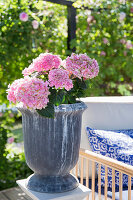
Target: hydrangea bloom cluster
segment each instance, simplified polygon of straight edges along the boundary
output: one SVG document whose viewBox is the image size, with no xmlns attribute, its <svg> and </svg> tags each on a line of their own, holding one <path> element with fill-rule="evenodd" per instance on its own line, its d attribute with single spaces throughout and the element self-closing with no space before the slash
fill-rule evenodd
<svg viewBox="0 0 133 200">
<path fill-rule="evenodd" d="M 133 46 L 132 42 L 129 40 L 126 42 L 126 47 L 127 49 L 131 49 Z"/>
<path fill-rule="evenodd" d="M 74 54 L 74 53 L 70 56 L 72 57 L 67 57 L 66 62 L 66 67 L 65 65 L 66 70 L 68 70 L 70 74 L 73 74 L 74 76 L 79 78 L 80 79 L 82 78 L 89 79 L 93 78 L 97 76 L 99 71 L 99 67 L 97 61 L 94 59 L 92 59 L 85 54 Z"/>
<path fill-rule="evenodd" d="M 32 64 L 30 65 L 29 66 L 29 67 L 24 69 L 22 72 L 22 73 L 24 76 L 28 76 L 32 74 L 34 71 L 35 73 L 35 70 L 33 64 Z"/>
<path fill-rule="evenodd" d="M 39 26 L 39 22 L 37 20 L 33 20 L 32 23 L 32 25 L 34 29 L 38 29 Z"/>
<path fill-rule="evenodd" d="M 102 56 L 106 56 L 106 52 L 105 51 L 101 51 L 100 55 Z"/>
<path fill-rule="evenodd" d="M 63 69 L 54 69 L 50 71 L 48 76 L 49 80 L 49 84 L 52 88 L 54 85 L 56 89 L 61 88 L 59 89 L 65 88 L 68 92 L 72 87 L 73 89 L 73 84 L 71 78 L 70 80 L 69 75 L 68 71 L 67 71 Z"/>
<path fill-rule="evenodd" d="M 76 82 L 81 83 L 87 79 L 93 78 L 98 75 L 99 69 L 98 62 L 94 59 L 92 59 L 85 54 L 73 54 L 65 60 L 63 62 L 59 56 L 48 53 L 43 53 L 45 54 L 41 54 L 35 59 L 33 61 L 29 67 L 24 69 L 23 72 L 24 78 L 19 79 L 14 81 L 9 87 L 7 91 L 8 93 L 7 97 L 9 101 L 14 103 L 21 102 L 23 106 L 29 109 L 37 109 L 41 110 L 47 106 L 47 109 L 51 109 L 50 106 L 54 109 L 54 105 L 58 105 L 65 102 L 70 103 L 75 103 L 77 96 L 79 97 L 78 91 L 79 87 L 80 87 L 80 91 L 85 89 L 81 85 L 86 84 L 75 84 Z M 51 88 L 55 90 L 54 95 L 57 97 L 54 103 L 52 100 L 52 96 Z M 66 90 L 61 93 L 64 95 L 61 102 L 58 99 L 60 92 L 61 89 Z M 67 97 L 67 91 L 73 89 L 72 92 L 71 91 Z"/>
<path fill-rule="evenodd" d="M 108 42 L 109 42 L 107 38 L 103 38 L 103 42 L 104 44 L 108 44 Z"/>
<path fill-rule="evenodd" d="M 20 12 L 19 19 L 24 22 L 28 21 L 28 17 L 29 18 L 27 13 L 26 12 L 22 12 L 21 14 Z M 33 30 L 34 29 L 38 29 L 39 26 L 39 22 L 37 20 L 33 20 L 32 23 Z"/>
<path fill-rule="evenodd" d="M 8 91 L 7 99 L 11 102 L 12 101 L 14 103 L 18 102 L 17 101 L 16 94 L 15 94 L 17 90 L 17 89 L 19 86 L 20 85 L 23 83 L 23 79 L 21 78 L 22 79 L 15 80 L 12 84 L 8 86 L 8 88 L 7 93 Z"/>
<path fill-rule="evenodd" d="M 33 63 L 28 67 L 30 68 L 25 68 L 22 73 L 25 75 L 23 76 L 29 75 L 35 71 L 37 72 L 44 71 L 48 71 L 54 68 L 59 68 L 59 65 L 60 67 L 62 61 L 60 57 L 56 55 L 53 55 L 49 53 L 43 53 L 41 54 L 37 57 L 37 58 L 33 60 Z"/>
<path fill-rule="evenodd" d="M 20 13 L 19 17 L 21 21 L 25 21 L 24 22 L 28 21 L 28 17 L 27 13 L 23 12 L 21 13 Z"/>
<path fill-rule="evenodd" d="M 32 78 L 27 76 L 22 79 L 19 79 L 13 82 L 11 86 L 10 84 L 8 91 L 8 95 L 7 97 L 9 101 L 13 101 L 14 103 L 18 102 L 22 102 L 24 107 L 28 108 L 39 109 L 45 108 L 48 102 L 49 102 L 48 95 L 50 94 L 47 80 L 45 83 L 43 80 L 33 77 Z"/>
<path fill-rule="evenodd" d="M 9 137 L 7 141 L 7 143 L 12 144 L 14 141 L 14 137 Z"/>
</svg>

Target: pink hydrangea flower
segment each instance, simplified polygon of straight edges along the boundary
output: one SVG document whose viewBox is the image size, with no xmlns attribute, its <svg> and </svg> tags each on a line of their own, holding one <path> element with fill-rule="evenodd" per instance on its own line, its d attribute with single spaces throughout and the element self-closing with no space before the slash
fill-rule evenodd
<svg viewBox="0 0 133 200">
<path fill-rule="evenodd" d="M 10 85 L 9 83 L 8 88 L 7 92 L 8 92 L 7 98 L 10 102 L 13 101 L 11 102 L 16 103 L 17 100 L 16 97 L 15 93 L 17 89 L 19 86 L 19 84 L 20 86 L 22 82 L 23 84 L 23 79 L 22 78 L 17 80 L 16 80 Z"/>
<path fill-rule="evenodd" d="M 24 69 L 22 73 L 25 75 L 23 76 L 29 75 L 35 71 L 39 72 L 42 71 L 48 71 L 54 68 L 59 68 L 60 64 L 61 66 L 62 61 L 60 57 L 56 55 L 53 55 L 49 53 L 44 53 L 40 54 L 37 58 L 33 60 L 33 62 L 28 68 Z"/>
<path fill-rule="evenodd" d="M 65 88 L 68 92 L 72 87 L 73 89 L 73 84 L 71 79 L 69 78 L 69 74 L 66 70 L 62 69 L 54 69 L 50 71 L 48 76 L 49 80 L 49 85 L 52 86 L 50 87 L 55 86 L 56 89 L 61 88 L 59 89 Z"/>
<path fill-rule="evenodd" d="M 32 23 L 32 25 L 34 29 L 38 29 L 39 26 L 39 22 L 37 20 L 33 20 Z"/>
<path fill-rule="evenodd" d="M 107 38 L 103 38 L 103 43 L 106 44 L 108 43 L 108 39 Z"/>
<path fill-rule="evenodd" d="M 22 72 L 22 73 L 24 76 L 28 76 L 32 74 L 35 70 L 33 64 L 32 64 L 27 68 L 25 68 Z"/>
<path fill-rule="evenodd" d="M 13 115 L 15 114 L 11 113 L 9 114 L 10 118 L 13 118 L 15 116 Z"/>
<path fill-rule="evenodd" d="M 133 6 L 130 10 L 131 13 L 133 13 Z"/>
<path fill-rule="evenodd" d="M 94 59 L 92 59 L 85 54 L 74 54 L 74 53 L 70 56 L 72 57 L 67 57 L 66 61 L 66 65 L 65 67 L 68 72 L 69 70 L 69 73 L 74 75 L 74 76 L 79 78 L 80 80 L 83 76 L 83 78 L 88 79 L 93 78 L 97 76 L 99 72 L 99 67 L 97 61 Z"/>
<path fill-rule="evenodd" d="M 25 79 L 19 79 L 13 82 L 13 84 L 9 86 L 8 92 L 8 96 L 7 97 L 10 102 L 13 101 L 14 103 L 18 102 L 22 102 L 24 107 L 28 108 L 37 109 L 41 109 L 46 107 L 48 102 L 49 102 L 48 95 L 50 94 L 47 80 L 45 83 L 43 80 L 36 78 L 35 77 L 31 78 L 27 76 L 23 78 Z"/>
<path fill-rule="evenodd" d="M 0 111 L 0 117 L 4 116 L 3 115 L 2 111 L 1 113 Z"/>
<path fill-rule="evenodd" d="M 100 55 L 102 56 L 106 56 L 106 52 L 105 51 L 101 51 Z"/>
<path fill-rule="evenodd" d="M 126 0 L 119 0 L 120 3 L 125 4 L 126 2 Z"/>
<path fill-rule="evenodd" d="M 89 15 L 87 19 L 87 23 L 89 24 L 94 20 L 94 16 Z"/>
<path fill-rule="evenodd" d="M 126 47 L 127 49 L 131 49 L 133 46 L 132 42 L 129 40 L 126 42 Z"/>
<path fill-rule="evenodd" d="M 123 22 L 126 17 L 126 13 L 122 12 L 119 14 L 119 21 L 122 22 Z"/>
<path fill-rule="evenodd" d="M 127 56 L 127 52 L 125 51 L 123 52 L 124 56 Z"/>
<path fill-rule="evenodd" d="M 28 21 L 28 14 L 25 12 L 21 12 L 23 13 L 20 13 L 19 17 L 21 21 L 25 21 L 24 22 Z"/>
<path fill-rule="evenodd" d="M 7 143 L 12 144 L 14 141 L 14 137 L 9 137 L 7 141 Z"/>
<path fill-rule="evenodd" d="M 121 44 L 125 44 L 126 42 L 126 40 L 125 39 L 121 39 L 120 42 Z"/>
</svg>

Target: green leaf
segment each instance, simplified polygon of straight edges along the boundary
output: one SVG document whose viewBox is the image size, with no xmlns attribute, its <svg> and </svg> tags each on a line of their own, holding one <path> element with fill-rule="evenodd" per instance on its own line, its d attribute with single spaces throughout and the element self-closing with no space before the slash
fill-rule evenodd
<svg viewBox="0 0 133 200">
<path fill-rule="evenodd" d="M 49 101 L 53 104 L 55 104 L 57 97 L 57 93 L 56 89 L 49 88 L 51 89 L 50 90 Z"/>
<path fill-rule="evenodd" d="M 50 118 L 54 118 L 54 105 L 50 103 L 48 103 L 47 107 L 40 110 L 36 109 L 39 115 L 43 116 L 44 117 Z"/>
<path fill-rule="evenodd" d="M 65 92 L 62 90 L 60 90 L 57 92 L 56 105 L 58 105 L 62 104 L 65 96 Z"/>
<path fill-rule="evenodd" d="M 76 97 L 74 96 L 68 96 L 68 102 L 72 104 L 75 103 L 76 103 Z"/>
<path fill-rule="evenodd" d="M 85 81 L 77 78 L 76 80 L 78 85 L 81 89 L 86 89 L 87 87 Z"/>
<path fill-rule="evenodd" d="M 76 95 L 79 99 L 79 97 L 83 97 L 84 93 L 84 90 L 78 90 Z"/>
</svg>

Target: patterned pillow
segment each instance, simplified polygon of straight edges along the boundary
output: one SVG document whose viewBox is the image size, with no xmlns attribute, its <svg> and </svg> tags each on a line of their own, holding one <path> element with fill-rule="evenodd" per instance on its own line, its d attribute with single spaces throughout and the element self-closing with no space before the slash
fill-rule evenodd
<svg viewBox="0 0 133 200">
<path fill-rule="evenodd" d="M 92 151 L 112 158 L 125 163 L 133 166 L 133 129 L 127 130 L 118 130 L 114 131 L 100 130 L 92 129 L 88 127 L 86 128 L 89 141 Z M 108 168 L 108 187 L 111 188 L 112 188 L 112 169 Z M 105 170 L 104 166 L 102 166 L 101 171 L 101 185 L 104 186 L 105 182 Z M 119 172 L 117 171 L 115 171 L 115 183 L 116 188 L 119 187 Z M 128 185 L 128 176 L 125 174 L 123 174 L 123 187 L 127 187 Z M 132 177 L 131 181 L 132 187 L 133 185 L 133 179 Z M 98 163 L 96 166 L 98 172 Z"/>
</svg>

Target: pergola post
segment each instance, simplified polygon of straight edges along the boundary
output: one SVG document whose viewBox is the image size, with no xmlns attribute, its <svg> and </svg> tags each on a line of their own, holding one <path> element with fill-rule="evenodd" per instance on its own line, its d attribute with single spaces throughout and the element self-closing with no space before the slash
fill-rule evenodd
<svg viewBox="0 0 133 200">
<path fill-rule="evenodd" d="M 68 15 L 67 16 L 68 31 L 67 44 L 67 50 L 72 51 L 70 52 L 75 52 L 76 48 L 75 47 L 71 49 L 71 41 L 74 39 L 76 39 L 76 8 L 74 8 L 72 4 L 73 4 L 73 2 L 64 0 L 44 0 L 52 3 L 54 3 L 62 5 L 67 6 Z"/>
<path fill-rule="evenodd" d="M 67 6 L 68 14 L 67 18 L 68 22 L 68 31 L 67 46 L 68 50 L 72 50 L 70 51 L 75 52 L 76 48 L 75 47 L 71 49 L 71 41 L 74 39 L 76 39 L 76 8 L 75 8 L 72 6 Z"/>
</svg>

